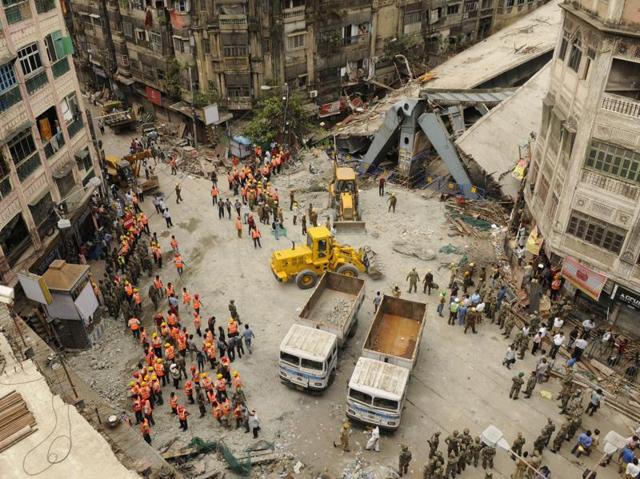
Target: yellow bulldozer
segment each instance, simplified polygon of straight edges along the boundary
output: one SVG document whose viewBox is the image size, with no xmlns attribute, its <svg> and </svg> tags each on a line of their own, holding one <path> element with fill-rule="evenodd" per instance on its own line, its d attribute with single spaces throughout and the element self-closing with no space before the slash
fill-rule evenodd
<svg viewBox="0 0 640 479">
<path fill-rule="evenodd" d="M 278 281 L 283 282 L 295 281 L 298 287 L 302 289 L 309 289 L 316 285 L 319 277 L 326 271 L 334 271 L 349 276 L 356 277 L 361 273 L 367 273 L 371 277 L 375 279 L 382 276 L 381 267 L 376 255 L 369 247 L 364 247 L 357 250 L 351 246 L 339 244 L 325 226 L 307 228 L 307 245 L 295 245 L 291 248 L 273 252 L 271 260 L 271 270 Z"/>
<path fill-rule="evenodd" d="M 152 157 L 150 150 L 143 150 L 143 151 L 125 156 L 121 158 L 113 155 L 107 155 L 105 159 L 108 174 L 111 178 L 111 182 L 118 185 L 122 189 L 128 189 L 138 185 L 142 186 L 143 193 L 160 187 L 157 175 L 150 175 L 148 179 L 139 180 L 141 165 L 143 159 Z"/>
<path fill-rule="evenodd" d="M 361 220 L 356 172 L 351 167 L 340 167 L 334 160 L 333 169 L 333 178 L 329 185 L 329 193 L 330 207 L 336 210 L 336 217 L 333 224 L 336 232 L 364 232 L 365 228 L 365 222 Z"/>
</svg>

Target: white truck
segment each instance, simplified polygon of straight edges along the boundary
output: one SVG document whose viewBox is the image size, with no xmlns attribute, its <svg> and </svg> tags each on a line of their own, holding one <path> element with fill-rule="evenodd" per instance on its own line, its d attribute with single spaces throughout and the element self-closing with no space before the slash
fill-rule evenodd
<svg viewBox="0 0 640 479">
<path fill-rule="evenodd" d="M 364 280 L 331 272 L 326 272 L 315 288 L 309 299 L 302 309 L 297 320 L 286 335 L 280 345 L 279 374 L 282 381 L 292 386 L 315 391 L 321 391 L 327 388 L 334 379 L 338 361 L 338 348 L 343 346 L 348 338 L 353 336 L 357 323 L 357 314 L 364 299 Z"/>
<path fill-rule="evenodd" d="M 427 304 L 384 296 L 374 318 L 364 344 L 362 352 L 349 382 L 347 397 L 347 416 L 353 420 L 379 426 L 385 429 L 396 430 L 399 426 L 407 391 L 410 374 L 416 363 L 426 319 Z"/>
</svg>

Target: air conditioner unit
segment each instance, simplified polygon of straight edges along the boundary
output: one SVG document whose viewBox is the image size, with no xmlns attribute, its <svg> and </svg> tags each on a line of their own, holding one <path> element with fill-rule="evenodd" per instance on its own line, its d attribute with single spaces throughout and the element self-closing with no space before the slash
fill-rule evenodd
<svg viewBox="0 0 640 479">
<path fill-rule="evenodd" d="M 309 94 L 310 98 L 316 98 L 318 95 L 318 91 L 316 90 L 313 90 L 309 91 Z"/>
</svg>

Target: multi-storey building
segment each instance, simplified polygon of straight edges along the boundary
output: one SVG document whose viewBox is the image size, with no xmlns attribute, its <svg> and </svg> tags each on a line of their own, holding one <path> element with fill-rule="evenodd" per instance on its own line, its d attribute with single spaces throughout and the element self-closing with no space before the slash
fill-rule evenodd
<svg viewBox="0 0 640 479">
<path fill-rule="evenodd" d="M 72 43 L 67 33 L 59 2 L 55 0 L 4 0 L 0 6 L 0 175 L 0 274 L 3 283 L 15 281 L 12 269 L 27 269 L 45 254 L 55 257 L 56 252 L 48 248 L 58 236 L 55 232 L 55 225 L 59 218 L 53 208 L 59 206 L 60 212 L 74 223 L 72 237 L 80 234 L 88 195 L 95 187 L 90 179 L 101 174 L 81 102 L 80 92 L 71 55 Z"/>
<path fill-rule="evenodd" d="M 563 29 L 552 60 L 550 88 L 544 101 L 542 122 L 527 180 L 529 185 L 525 190 L 525 199 L 545 242 L 545 252 L 564 258 L 564 274 L 571 286 L 578 289 L 578 297 L 588 296 L 596 300 L 608 317 L 625 328 L 637 323 L 640 295 L 640 2 L 636 0 L 611 0 L 604 2 L 589 0 L 576 0 L 562 4 L 564 15 Z"/>
<path fill-rule="evenodd" d="M 482 38 L 490 33 L 496 23 L 506 24 L 506 17 L 523 13 L 548 0 L 524 0 L 516 6 L 505 6 L 504 0 L 96 0 L 72 0 L 73 28 L 79 52 L 78 61 L 83 80 L 97 88 L 108 82 L 113 90 L 121 90 L 123 97 L 136 100 L 162 116 L 180 98 L 191 101 L 190 89 L 216 90 L 222 105 L 230 110 L 248 110 L 265 86 L 304 88 L 320 103 L 336 100 L 344 94 L 344 89 L 358 87 L 365 78 L 384 82 L 397 75 L 394 63 L 385 54 L 387 43 L 412 37 L 427 47 L 432 63 L 442 61 L 446 52 Z"/>
</svg>

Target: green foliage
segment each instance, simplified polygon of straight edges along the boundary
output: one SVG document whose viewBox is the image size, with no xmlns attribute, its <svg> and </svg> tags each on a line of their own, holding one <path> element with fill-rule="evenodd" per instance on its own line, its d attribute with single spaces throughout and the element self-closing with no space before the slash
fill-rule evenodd
<svg viewBox="0 0 640 479">
<path fill-rule="evenodd" d="M 207 89 L 203 91 L 201 90 L 195 91 L 193 95 L 193 106 L 197 108 L 202 108 L 209 105 L 213 103 L 218 103 L 220 100 L 220 96 L 213 82 L 210 80 Z"/>
<path fill-rule="evenodd" d="M 168 64 L 168 66 L 163 84 L 165 90 L 167 94 L 171 99 L 176 100 L 180 100 L 182 91 L 181 88 L 180 76 L 182 67 L 178 61 L 174 57 Z"/>
<path fill-rule="evenodd" d="M 275 91 L 260 99 L 253 111 L 253 116 L 244 130 L 245 135 L 260 144 L 267 144 L 277 140 L 283 140 L 282 135 L 284 119 L 285 102 L 279 89 L 275 89 Z M 286 118 L 289 133 L 284 140 L 291 143 L 295 137 L 300 138 L 310 130 L 311 124 L 308 116 L 303 107 L 303 98 L 301 94 L 294 92 L 289 95 Z"/>
<path fill-rule="evenodd" d="M 386 59 L 393 60 L 396 54 L 400 54 L 405 55 L 410 62 L 418 61 L 422 61 L 424 55 L 425 47 L 423 38 L 418 35 L 402 35 L 386 42 L 384 48 L 384 55 Z"/>
</svg>

